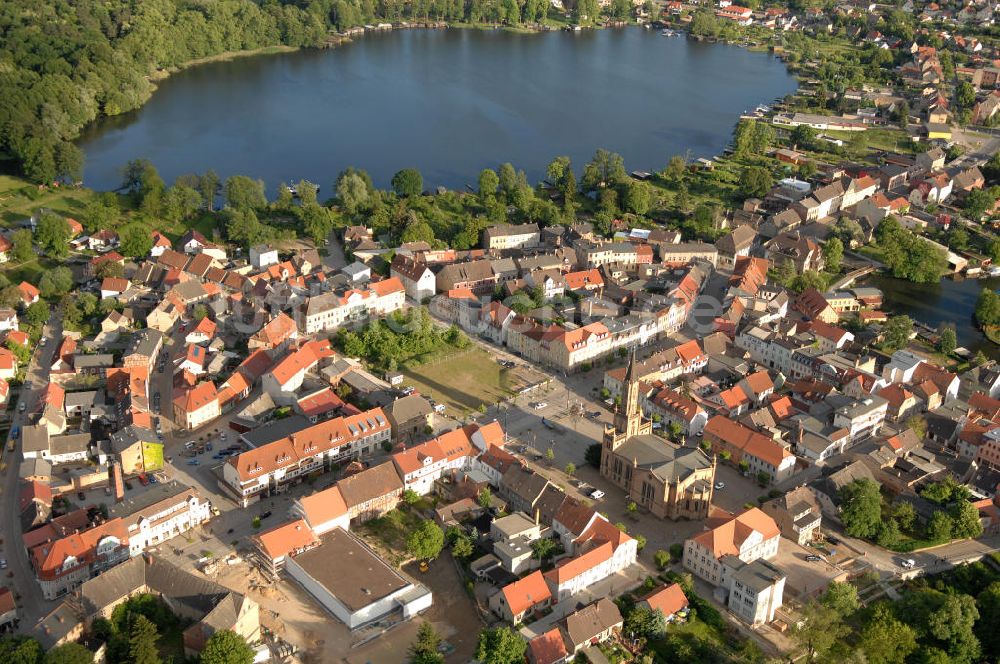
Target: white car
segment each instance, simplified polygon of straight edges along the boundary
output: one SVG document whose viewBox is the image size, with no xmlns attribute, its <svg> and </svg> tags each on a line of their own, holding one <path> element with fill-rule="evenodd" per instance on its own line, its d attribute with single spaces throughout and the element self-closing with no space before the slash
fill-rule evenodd
<svg viewBox="0 0 1000 664">
<path fill-rule="evenodd" d="M 916 564 L 915 560 L 911 559 L 905 559 L 900 562 L 900 566 L 906 569 L 913 569 Z"/>
<path fill-rule="evenodd" d="M 536 402 L 533 406 L 535 410 L 540 410 L 545 408 L 548 406 L 547 402 Z"/>
<path fill-rule="evenodd" d="M 185 443 L 185 448 L 189 450 L 194 448 L 195 446 L 195 442 L 193 441 L 189 441 Z"/>
<path fill-rule="evenodd" d="M 724 489 L 726 485 L 725 483 L 720 481 L 721 482 L 716 482 L 714 486 L 715 490 L 720 490 Z"/>
<path fill-rule="evenodd" d="M 0 559 L 0 569 L 6 569 L 8 565 L 6 559 Z"/>
<path fill-rule="evenodd" d="M 591 498 L 595 500 L 599 500 L 603 498 L 605 494 L 602 490 L 596 489 L 589 494 Z"/>
<path fill-rule="evenodd" d="M 21 413 L 25 412 L 26 408 L 26 403 L 22 401 L 19 405 L 18 410 Z"/>
</svg>

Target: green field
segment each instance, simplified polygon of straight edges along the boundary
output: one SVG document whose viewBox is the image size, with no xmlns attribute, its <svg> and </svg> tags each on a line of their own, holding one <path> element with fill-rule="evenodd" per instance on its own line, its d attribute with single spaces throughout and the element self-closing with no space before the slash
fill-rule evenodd
<svg viewBox="0 0 1000 664">
<path fill-rule="evenodd" d="M 481 404 L 491 405 L 510 396 L 517 390 L 534 379 L 519 369 L 505 369 L 487 352 L 474 348 L 457 352 L 439 360 L 429 362 L 412 369 L 405 369 L 406 384 L 411 385 L 424 395 L 432 397 L 447 408 L 446 414 L 454 416 L 477 410 Z"/>
</svg>

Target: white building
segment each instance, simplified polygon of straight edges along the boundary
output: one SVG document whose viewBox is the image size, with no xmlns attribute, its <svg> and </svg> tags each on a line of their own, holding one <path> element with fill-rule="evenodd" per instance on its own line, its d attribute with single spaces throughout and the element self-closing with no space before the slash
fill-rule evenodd
<svg viewBox="0 0 1000 664">
<path fill-rule="evenodd" d="M 391 277 L 382 281 L 371 283 L 366 290 L 350 290 L 342 294 L 334 293 L 326 293 L 309 299 L 306 304 L 304 314 L 304 333 L 310 334 L 337 329 L 343 325 L 363 324 L 373 317 L 383 316 L 404 308 L 406 293 L 402 283 L 398 278 Z"/>
<path fill-rule="evenodd" d="M 777 555 L 780 536 L 780 531 L 774 520 L 758 508 L 751 508 L 719 525 L 685 541 L 683 559 L 683 566 L 697 576 L 717 586 L 728 587 L 730 573 L 740 566 L 737 562 L 748 563 L 760 559 L 770 559 Z"/>
<path fill-rule="evenodd" d="M 277 248 L 266 244 L 252 246 L 249 251 L 250 261 L 254 268 L 261 269 L 273 265 L 278 264 L 279 258 Z"/>
<path fill-rule="evenodd" d="M 776 610 L 782 606 L 786 575 L 773 565 L 761 558 L 741 567 L 732 574 L 729 586 L 728 608 L 743 621 L 754 626 L 770 623 L 774 620 Z"/>
<path fill-rule="evenodd" d="M 151 547 L 171 539 L 211 519 L 211 503 L 201 499 L 196 489 L 183 486 L 175 482 L 148 486 L 143 492 L 109 508 L 109 518 L 121 517 L 128 528 L 129 555 L 134 557 Z"/>
<path fill-rule="evenodd" d="M 285 560 L 285 572 L 297 582 L 327 611 L 353 630 L 374 622 L 396 611 L 400 611 L 403 619 L 410 619 L 432 605 L 432 595 L 429 589 L 405 577 L 387 564 L 358 539 L 345 530 L 336 528 L 321 537 L 321 545 Z"/>
</svg>

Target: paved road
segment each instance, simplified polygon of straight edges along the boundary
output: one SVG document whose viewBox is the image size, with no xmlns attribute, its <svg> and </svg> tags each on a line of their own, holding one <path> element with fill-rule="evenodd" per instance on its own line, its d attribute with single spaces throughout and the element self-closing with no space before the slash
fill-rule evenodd
<svg viewBox="0 0 1000 664">
<path fill-rule="evenodd" d="M 44 599 L 37 584 L 25 550 L 21 544 L 22 538 L 19 514 L 19 487 L 18 470 L 20 459 L 20 445 L 12 454 L 10 450 L 10 440 L 4 458 L 3 485 L 0 497 L 0 512 L 2 519 L 3 554 L 9 566 L 2 583 L 12 588 L 17 596 L 22 626 L 29 628 L 40 618 L 54 607 L 55 603 Z M 28 416 L 34 409 L 42 390 L 48 382 L 52 358 L 62 336 L 61 312 L 57 310 L 43 330 L 43 337 L 47 339 L 46 345 L 37 347 L 33 355 L 26 374 L 26 387 L 23 388 L 18 401 L 26 403 L 25 413 L 14 411 L 12 427 L 23 428 Z"/>
<path fill-rule="evenodd" d="M 325 248 L 327 254 L 322 257 L 323 266 L 328 270 L 337 271 L 346 266 L 347 262 L 339 236 L 339 229 L 331 232 L 327 239 L 328 243 Z"/>
</svg>

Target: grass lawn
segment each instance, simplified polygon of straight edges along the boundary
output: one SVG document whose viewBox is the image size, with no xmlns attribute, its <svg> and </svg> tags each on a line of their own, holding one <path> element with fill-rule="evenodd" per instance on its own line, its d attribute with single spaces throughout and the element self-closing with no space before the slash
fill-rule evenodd
<svg viewBox="0 0 1000 664">
<path fill-rule="evenodd" d="M 523 384 L 517 370 L 504 369 L 486 352 L 477 348 L 452 353 L 442 358 L 404 370 L 407 384 L 411 385 L 426 396 L 430 396 L 447 407 L 449 414 L 455 415 L 476 410 L 482 403 L 489 405 L 509 396 Z"/>
<path fill-rule="evenodd" d="M 374 539 L 377 546 L 385 552 L 391 563 L 397 566 L 410 555 L 406 551 L 406 541 L 409 533 L 416 529 L 423 520 L 416 510 L 404 506 L 398 509 L 391 510 L 382 517 L 368 521 L 361 526 L 361 532 L 371 540 Z"/>
<path fill-rule="evenodd" d="M 71 186 L 66 186 L 40 191 L 31 195 L 25 195 L 26 189 L 34 190 L 35 186 L 23 179 L 10 176 L 0 176 L 0 223 L 8 227 L 17 222 L 31 216 L 33 212 L 43 207 L 65 216 L 80 217 L 88 202 L 96 195 L 93 191 L 85 188 L 76 189 Z"/>
</svg>

